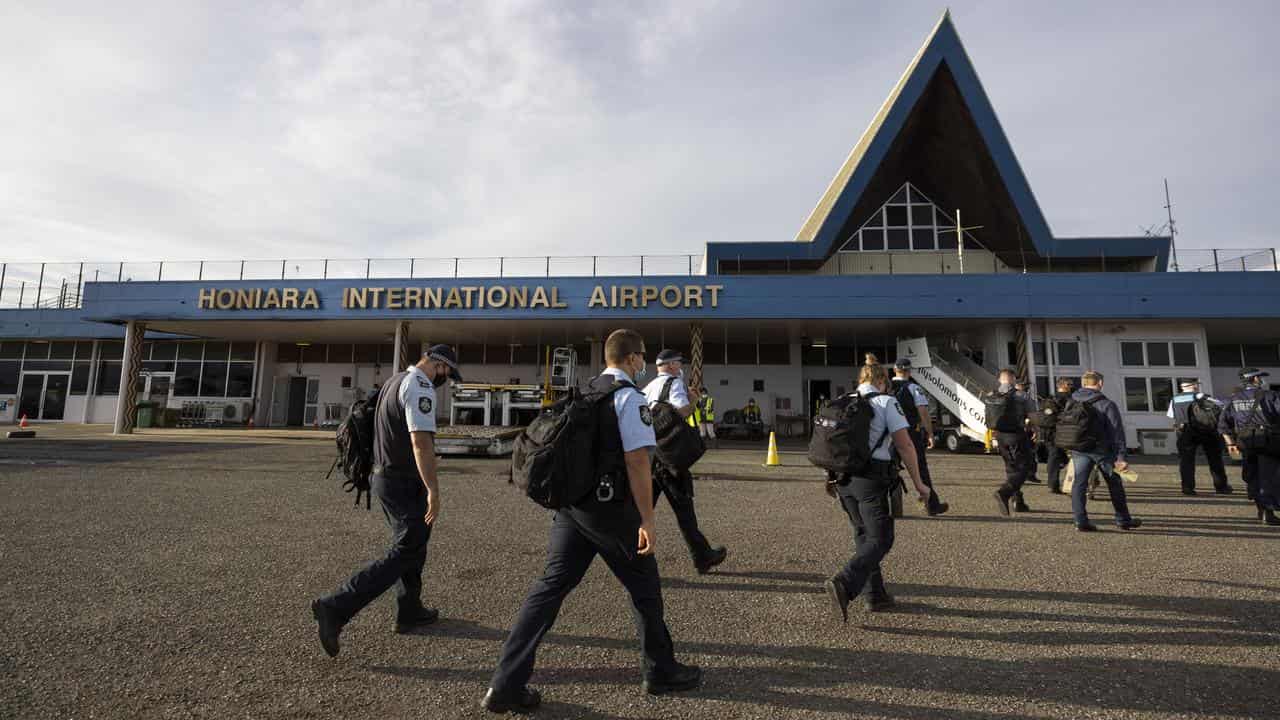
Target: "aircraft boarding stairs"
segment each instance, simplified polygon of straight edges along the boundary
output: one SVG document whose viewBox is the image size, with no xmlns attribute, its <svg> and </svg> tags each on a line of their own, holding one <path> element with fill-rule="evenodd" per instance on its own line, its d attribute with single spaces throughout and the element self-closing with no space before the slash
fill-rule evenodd
<svg viewBox="0 0 1280 720">
<path fill-rule="evenodd" d="M 998 382 L 995 375 L 965 356 L 954 341 L 940 338 L 931 345 L 927 337 L 899 340 L 897 357 L 911 359 L 913 377 L 940 406 L 949 414 L 953 421 L 939 423 L 946 448 L 957 453 L 972 441 L 990 449 L 991 441 L 985 421 L 985 406 L 980 397 L 995 388 Z"/>
</svg>

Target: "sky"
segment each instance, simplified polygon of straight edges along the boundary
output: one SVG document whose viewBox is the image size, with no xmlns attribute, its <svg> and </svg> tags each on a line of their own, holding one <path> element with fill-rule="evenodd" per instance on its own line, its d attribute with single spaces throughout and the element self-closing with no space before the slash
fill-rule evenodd
<svg viewBox="0 0 1280 720">
<path fill-rule="evenodd" d="M 937 3 L 665 0 L 606 3 L 525 1 L 434 3 L 386 2 L 7 2 L 0 14 L 0 259 L 49 261 L 663 254 L 700 253 L 706 241 L 790 241 L 945 8 Z M 1276 247 L 1280 232 L 1268 213 L 1280 184 L 1280 87 L 1267 35 L 1280 21 L 1280 3 L 954 2 L 952 18 L 1055 235 L 1135 235 L 1165 222 L 1163 178 L 1169 178 L 1182 249 Z"/>
</svg>

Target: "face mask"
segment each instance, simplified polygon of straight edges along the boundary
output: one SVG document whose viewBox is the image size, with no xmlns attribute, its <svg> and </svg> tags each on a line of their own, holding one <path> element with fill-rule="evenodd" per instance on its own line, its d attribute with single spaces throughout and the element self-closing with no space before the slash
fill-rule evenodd
<svg viewBox="0 0 1280 720">
<path fill-rule="evenodd" d="M 642 381 L 646 377 L 647 373 L 647 369 L 646 365 L 642 363 L 639 368 L 635 373 L 634 378 L 636 382 Z"/>
<path fill-rule="evenodd" d="M 432 381 L 434 388 L 439 388 L 445 385 L 448 381 L 448 370 L 445 369 L 440 371 Z"/>
<path fill-rule="evenodd" d="M 1000 392 L 1005 393 L 1009 392 L 1011 390 L 1012 386 L 1007 383 L 1000 383 Z"/>
</svg>

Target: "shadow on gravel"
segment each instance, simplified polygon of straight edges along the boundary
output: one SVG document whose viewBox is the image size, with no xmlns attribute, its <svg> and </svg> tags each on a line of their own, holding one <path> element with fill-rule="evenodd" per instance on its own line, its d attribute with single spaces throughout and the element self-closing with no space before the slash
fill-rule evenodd
<svg viewBox="0 0 1280 720">
<path fill-rule="evenodd" d="M 708 667 L 704 687 L 681 696 L 772 707 L 776 709 L 871 714 L 907 720 L 939 717 L 940 709 L 834 697 L 830 693 L 851 684 L 895 687 L 908 690 L 994 698 L 1020 697 L 1038 701 L 1142 712 L 1203 713 L 1235 717 L 1270 716 L 1274 708 L 1268 689 L 1280 682 L 1280 672 L 1270 669 L 1162 660 L 1079 657 L 1003 660 L 957 656 L 826 647 L 704 642 L 677 642 L 679 652 L 710 656 L 755 658 L 787 664 Z M 630 685 L 640 681 L 634 668 L 545 668 L 537 670 L 534 685 Z M 369 665 L 369 671 L 428 681 L 464 681 L 487 685 L 491 671 Z M 545 641 L 559 645 L 636 652 L 635 640 L 552 634 Z M 498 642 L 506 633 L 463 621 L 440 626 L 435 635 Z M 894 592 L 966 592 L 1003 597 L 1020 593 L 939 586 L 904 586 Z M 946 709 L 945 717 L 975 720 L 1026 718 L 1030 716 Z M 1076 601 L 1114 602 L 1118 596 L 1098 593 L 1065 593 Z M 1275 603 L 1245 603 L 1246 612 L 1276 611 Z M 587 709 L 554 704 L 554 690 L 548 693 L 548 707 L 580 713 Z M 1161 598 L 1139 597 L 1122 601 L 1144 607 Z M 1204 599 L 1171 598 L 1175 605 Z M 606 715 L 571 714 L 575 717 L 602 717 Z"/>
<path fill-rule="evenodd" d="M 40 440 L 19 442 L 7 441 L 0 445 L 0 463 L 12 465 L 73 465 L 129 462 L 199 453 L 241 453 L 247 449 L 265 447 L 258 443 L 209 443 L 142 441 L 112 441 L 60 439 Z"/>
</svg>

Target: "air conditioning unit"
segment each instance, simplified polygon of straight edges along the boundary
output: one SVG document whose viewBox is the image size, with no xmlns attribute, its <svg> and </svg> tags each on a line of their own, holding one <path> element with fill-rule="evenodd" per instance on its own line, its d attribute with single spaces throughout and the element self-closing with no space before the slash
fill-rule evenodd
<svg viewBox="0 0 1280 720">
<path fill-rule="evenodd" d="M 246 422 L 250 415 L 252 407 L 250 403 L 240 402 L 229 402 L 222 408 L 221 419 L 223 423 L 241 423 Z"/>
</svg>

